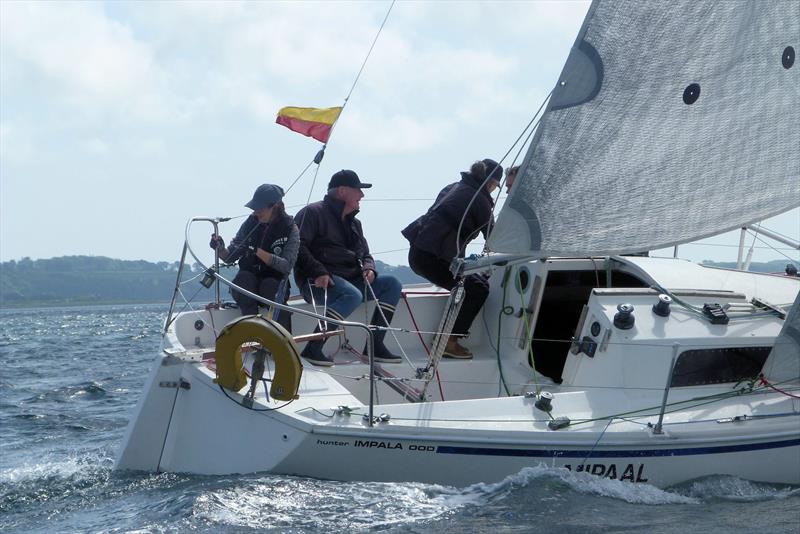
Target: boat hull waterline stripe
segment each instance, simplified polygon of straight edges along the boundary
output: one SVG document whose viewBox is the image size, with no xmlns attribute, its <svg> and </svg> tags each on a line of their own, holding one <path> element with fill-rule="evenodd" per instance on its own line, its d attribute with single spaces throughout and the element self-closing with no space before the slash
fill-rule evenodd
<svg viewBox="0 0 800 534">
<path fill-rule="evenodd" d="M 584 450 L 540 449 L 518 449 L 448 446 L 437 446 L 436 454 L 480 455 L 489 456 L 579 458 L 616 458 L 639 457 L 656 457 L 702 455 L 761 450 L 800 446 L 800 438 L 782 441 L 750 444 L 701 447 L 674 449 L 588 451 Z"/>
</svg>

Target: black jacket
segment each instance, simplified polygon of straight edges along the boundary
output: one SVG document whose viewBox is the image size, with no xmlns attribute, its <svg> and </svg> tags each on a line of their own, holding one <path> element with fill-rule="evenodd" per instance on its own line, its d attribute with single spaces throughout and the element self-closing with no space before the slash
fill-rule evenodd
<svg viewBox="0 0 800 534">
<path fill-rule="evenodd" d="M 321 201 L 310 204 L 299 211 L 296 216 L 296 223 L 300 230 L 300 248 L 295 269 L 295 279 L 302 288 L 308 278 L 313 279 L 322 275 L 337 275 L 351 281 L 362 278 L 362 269 L 376 270 L 374 260 L 370 254 L 367 242 L 363 235 L 361 223 L 355 216 L 357 211 L 346 216 L 343 221 L 341 217 L 345 203 L 328 195 Z"/>
<path fill-rule="evenodd" d="M 493 221 L 492 211 L 493 201 L 489 193 L 478 178 L 467 172 L 462 172 L 461 181 L 446 186 L 439 194 L 434 204 L 428 211 L 405 228 L 402 233 L 413 247 L 435 255 L 439 258 L 448 262 L 457 256 L 463 257 L 466 245 L 482 231 L 485 237 Z M 460 250 L 456 250 L 456 234 L 463 216 L 464 218 L 459 241 Z M 468 205 L 479 188 L 481 188 L 465 217 L 464 215 Z"/>
<path fill-rule="evenodd" d="M 290 236 L 294 222 L 291 216 L 285 214 L 268 224 L 260 223 L 254 215 L 250 215 L 244 222 L 228 247 L 228 256 L 224 259 L 228 263 L 233 263 L 237 261 L 240 269 L 252 272 L 260 277 L 268 277 L 283 278 L 284 274 L 267 265 L 256 256 L 256 250 L 259 248 L 281 257 L 282 251 Z"/>
</svg>

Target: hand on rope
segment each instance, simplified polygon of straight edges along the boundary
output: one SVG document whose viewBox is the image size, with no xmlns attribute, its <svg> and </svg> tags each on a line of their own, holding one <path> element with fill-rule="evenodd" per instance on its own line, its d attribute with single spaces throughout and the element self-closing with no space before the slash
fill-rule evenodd
<svg viewBox="0 0 800 534">
<path fill-rule="evenodd" d="M 371 269 L 366 269 L 362 271 L 363 278 L 364 277 L 365 278 L 368 284 L 372 284 L 374 282 L 375 278 L 375 271 Z"/>
</svg>

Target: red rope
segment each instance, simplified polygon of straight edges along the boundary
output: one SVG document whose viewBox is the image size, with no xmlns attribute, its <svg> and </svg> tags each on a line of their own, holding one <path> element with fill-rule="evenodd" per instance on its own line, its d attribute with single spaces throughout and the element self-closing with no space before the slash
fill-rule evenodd
<svg viewBox="0 0 800 534">
<path fill-rule="evenodd" d="M 413 324 L 414 328 L 417 333 L 421 343 L 428 356 L 430 356 L 430 352 L 423 339 L 407 299 L 407 293 L 403 291 L 402 297 L 406 306 Z M 440 396 L 443 402 L 445 400 L 444 397 L 441 382 L 439 375 L 438 368 L 436 374 L 437 383 L 440 391 Z"/>
<path fill-rule="evenodd" d="M 763 375 L 759 375 L 760 383 L 778 392 L 788 396 L 794 398 L 800 399 L 800 396 L 794 395 L 775 386 L 770 383 L 765 379 Z"/>
</svg>

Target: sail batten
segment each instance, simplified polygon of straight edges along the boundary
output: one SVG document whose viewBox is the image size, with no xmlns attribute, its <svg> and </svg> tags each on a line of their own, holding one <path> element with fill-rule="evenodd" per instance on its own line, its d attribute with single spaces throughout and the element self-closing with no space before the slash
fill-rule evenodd
<svg viewBox="0 0 800 534">
<path fill-rule="evenodd" d="M 589 11 L 514 185 L 488 243 L 491 250 L 509 253 L 531 252 L 539 256 L 617 254 L 655 249 L 701 239 L 800 207 L 800 67 L 786 67 L 784 49 L 800 45 L 800 2 L 655 2 L 631 0 L 608 2 L 596 1 Z"/>
</svg>

